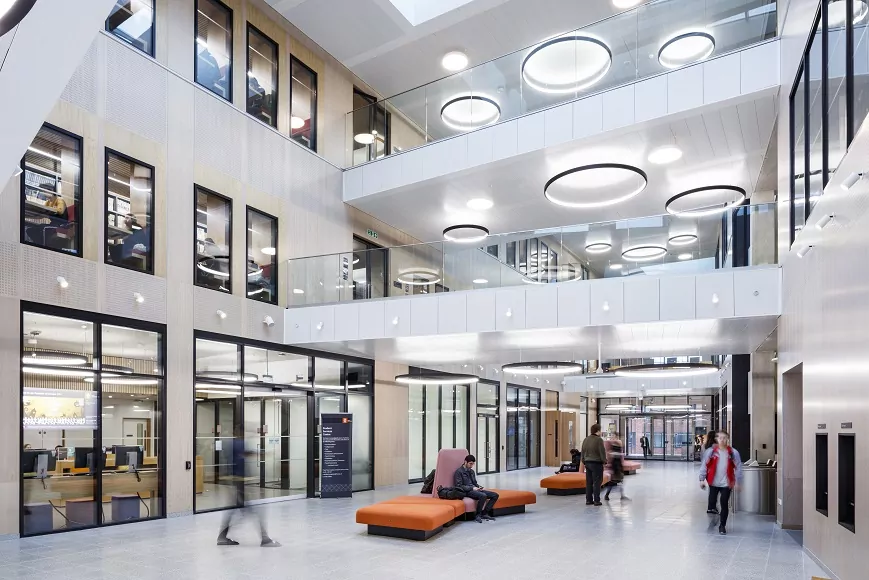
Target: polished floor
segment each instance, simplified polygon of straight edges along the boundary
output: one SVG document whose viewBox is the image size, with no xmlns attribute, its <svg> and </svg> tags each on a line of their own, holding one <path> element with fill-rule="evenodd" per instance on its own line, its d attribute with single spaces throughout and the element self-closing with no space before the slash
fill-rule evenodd
<svg viewBox="0 0 869 580">
<path fill-rule="evenodd" d="M 261 549 L 253 522 L 244 523 L 232 536 L 242 543 L 236 547 L 215 546 L 221 513 L 214 513 L 19 540 L 0 541 L 0 579 L 41 579 L 58 576 L 69 580 L 131 578 L 143 580 L 172 579 L 334 579 L 367 578 L 412 579 L 461 578 L 483 579 L 594 578 L 685 580 L 765 579 L 770 580 L 808 580 L 813 576 L 826 577 L 790 534 L 776 529 L 773 518 L 736 514 L 729 523 L 729 536 L 718 536 L 716 521 L 705 514 L 705 493 L 699 489 L 693 464 L 650 462 L 638 474 L 627 479 L 630 502 L 612 501 L 602 507 L 586 507 L 583 497 L 545 496 L 537 482 L 552 470 L 539 469 L 480 477 L 483 486 L 536 490 L 539 502 L 525 514 L 503 517 L 492 523 L 461 522 L 425 543 L 370 536 L 354 520 L 354 509 L 381 499 L 417 492 L 419 486 L 401 486 L 356 494 L 352 499 L 302 500 L 268 504 L 257 508 L 267 517 L 271 535 L 284 544 L 280 549 Z"/>
</svg>

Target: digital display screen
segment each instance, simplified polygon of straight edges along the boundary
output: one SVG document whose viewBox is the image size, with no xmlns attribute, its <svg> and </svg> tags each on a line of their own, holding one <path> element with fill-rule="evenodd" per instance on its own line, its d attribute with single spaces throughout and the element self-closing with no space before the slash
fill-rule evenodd
<svg viewBox="0 0 869 580">
<path fill-rule="evenodd" d="M 28 429 L 52 428 L 69 429 L 96 429 L 98 416 L 96 392 L 60 389 L 36 388 L 25 388 L 23 395 L 24 412 L 23 417 L 23 428 Z"/>
</svg>

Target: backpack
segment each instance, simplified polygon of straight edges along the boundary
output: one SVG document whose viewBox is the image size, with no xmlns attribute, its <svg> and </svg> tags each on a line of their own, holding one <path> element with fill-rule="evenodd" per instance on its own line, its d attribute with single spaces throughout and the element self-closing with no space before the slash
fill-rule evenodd
<svg viewBox="0 0 869 580">
<path fill-rule="evenodd" d="M 454 487 L 450 487 L 438 486 L 437 494 L 440 499 L 459 500 L 465 499 L 466 495 L 463 491 L 459 489 Z"/>
<path fill-rule="evenodd" d="M 421 492 L 423 494 L 428 494 L 432 493 L 433 489 L 434 482 L 435 476 L 435 470 L 432 470 L 424 480 L 423 485 Z"/>
</svg>

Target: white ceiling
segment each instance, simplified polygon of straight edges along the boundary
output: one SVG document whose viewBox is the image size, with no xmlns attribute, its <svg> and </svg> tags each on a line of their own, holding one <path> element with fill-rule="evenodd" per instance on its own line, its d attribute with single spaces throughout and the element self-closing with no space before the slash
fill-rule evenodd
<svg viewBox="0 0 869 580">
<path fill-rule="evenodd" d="M 348 202 L 361 210 L 421 240 L 434 241 L 442 239 L 442 229 L 452 225 L 466 223 L 483 225 L 495 234 L 660 215 L 665 213 L 665 201 L 679 192 L 706 185 L 737 185 L 752 194 L 758 181 L 776 120 L 776 95 L 766 94 L 752 100 L 720 107 L 711 107 L 674 121 L 642 124 L 602 137 L 572 142 L 418 183 L 362 197 Z M 639 167 L 648 173 L 649 184 L 641 194 L 624 203 L 600 208 L 570 209 L 550 203 L 543 197 L 543 187 L 552 176 L 575 166 L 607 162 L 625 163 Z M 660 146 L 674 143 L 683 150 L 683 159 L 669 165 L 652 165 L 647 160 L 648 153 Z M 473 211 L 466 207 L 467 200 L 479 197 L 491 198 L 496 204 L 489 211 Z"/>
</svg>

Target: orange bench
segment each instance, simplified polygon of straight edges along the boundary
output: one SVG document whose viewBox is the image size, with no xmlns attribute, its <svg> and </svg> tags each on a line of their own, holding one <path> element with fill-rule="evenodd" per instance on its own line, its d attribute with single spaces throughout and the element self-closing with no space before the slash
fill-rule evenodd
<svg viewBox="0 0 869 580">
<path fill-rule="evenodd" d="M 526 505 L 536 504 L 536 494 L 530 491 L 514 490 L 491 489 L 489 490 L 499 494 L 499 497 L 494 506 L 492 511 L 494 516 L 500 516 L 526 512 Z"/>
<path fill-rule="evenodd" d="M 638 470 L 642 468 L 642 463 L 638 461 L 624 460 L 623 463 L 623 470 L 625 474 L 635 474 Z"/>
<path fill-rule="evenodd" d="M 547 495 L 575 495 L 585 493 L 586 481 L 586 476 L 584 472 L 566 472 L 560 474 L 549 476 L 540 480 L 540 486 L 547 490 Z M 610 477 L 608 473 L 604 473 L 602 484 L 603 486 L 610 481 Z"/>
<path fill-rule="evenodd" d="M 444 526 L 452 523 L 456 516 L 456 508 L 452 505 L 440 505 L 434 501 L 423 503 L 379 503 L 358 509 L 356 513 L 356 522 L 368 525 L 368 534 L 418 540 L 425 540 L 442 531 Z"/>
</svg>

